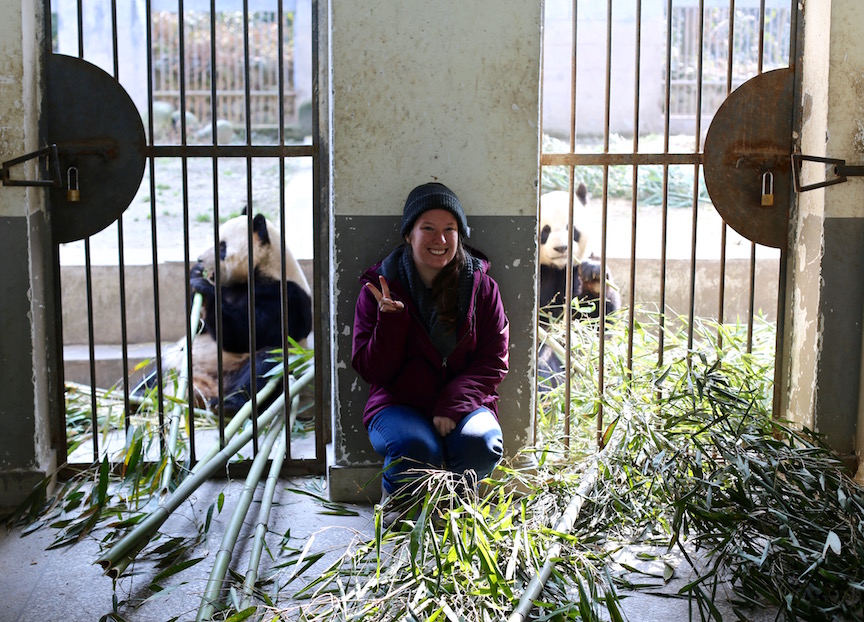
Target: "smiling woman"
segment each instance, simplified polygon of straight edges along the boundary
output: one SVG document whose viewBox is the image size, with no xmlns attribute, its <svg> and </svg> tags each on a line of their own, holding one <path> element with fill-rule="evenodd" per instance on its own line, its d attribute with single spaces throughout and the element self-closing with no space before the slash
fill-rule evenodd
<svg viewBox="0 0 864 622">
<path fill-rule="evenodd" d="M 352 359 L 353 366 L 370 387 L 363 417 L 374 450 L 385 457 L 382 490 L 384 498 L 397 491 L 410 499 L 411 469 L 446 468 L 473 483 L 491 473 L 503 453 L 503 435 L 497 420 L 498 386 L 508 371 L 509 325 L 496 283 L 488 274 L 489 263 L 481 253 L 462 244 L 470 231 L 461 203 L 450 189 L 436 182 L 416 187 L 409 195 L 404 206 L 400 232 L 406 243 L 363 273 L 355 311 Z"/>
</svg>

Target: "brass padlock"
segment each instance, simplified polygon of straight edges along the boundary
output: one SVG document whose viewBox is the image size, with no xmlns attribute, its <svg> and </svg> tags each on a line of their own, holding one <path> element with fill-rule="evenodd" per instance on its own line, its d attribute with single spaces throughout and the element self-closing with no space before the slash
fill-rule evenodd
<svg viewBox="0 0 864 622">
<path fill-rule="evenodd" d="M 67 171 L 67 201 L 72 202 L 80 202 L 80 191 L 78 185 L 78 169 L 75 167 L 70 167 Z"/>
<path fill-rule="evenodd" d="M 774 206 L 774 182 L 773 173 L 769 170 L 764 173 L 762 177 L 761 204 L 764 207 Z"/>
</svg>

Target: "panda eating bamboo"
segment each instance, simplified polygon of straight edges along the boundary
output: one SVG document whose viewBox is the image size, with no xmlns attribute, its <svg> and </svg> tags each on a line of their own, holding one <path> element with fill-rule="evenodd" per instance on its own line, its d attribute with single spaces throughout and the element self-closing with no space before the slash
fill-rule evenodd
<svg viewBox="0 0 864 622">
<path fill-rule="evenodd" d="M 190 284 L 193 290 L 202 295 L 201 328 L 192 341 L 192 400 L 199 406 L 215 408 L 219 400 L 219 382 L 215 275 L 217 260 L 219 264 L 223 394 L 224 411 L 229 414 L 236 412 L 252 397 L 252 349 L 250 345 L 249 312 L 249 259 L 251 251 L 253 268 L 255 346 L 254 353 L 256 386 L 259 390 L 266 381 L 266 374 L 276 366 L 272 351 L 283 347 L 282 329 L 284 324 L 287 335 L 301 346 L 305 346 L 312 327 L 312 312 L 310 288 L 299 264 L 288 247 L 284 249 L 284 286 L 287 302 L 284 319 L 282 312 L 282 254 L 278 229 L 261 214 L 255 215 L 251 222 L 251 249 L 249 245 L 249 220 L 245 214 L 224 222 L 219 229 L 219 249 L 211 248 L 202 254 L 190 272 Z M 185 367 L 182 350 L 178 347 L 164 357 L 163 368 L 179 370 Z M 149 389 L 156 383 L 152 372 L 142 384 Z"/>
</svg>

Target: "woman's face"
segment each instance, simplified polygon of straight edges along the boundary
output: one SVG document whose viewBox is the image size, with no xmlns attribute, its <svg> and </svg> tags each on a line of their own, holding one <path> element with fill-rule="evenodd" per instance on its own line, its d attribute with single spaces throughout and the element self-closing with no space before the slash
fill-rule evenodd
<svg viewBox="0 0 864 622">
<path fill-rule="evenodd" d="M 436 275 L 455 257 L 459 239 L 458 224 L 454 215 L 447 210 L 436 208 L 423 212 L 416 220 L 411 231 L 406 237 L 406 241 L 411 246 L 415 265 L 421 278 L 428 288 Z"/>
</svg>

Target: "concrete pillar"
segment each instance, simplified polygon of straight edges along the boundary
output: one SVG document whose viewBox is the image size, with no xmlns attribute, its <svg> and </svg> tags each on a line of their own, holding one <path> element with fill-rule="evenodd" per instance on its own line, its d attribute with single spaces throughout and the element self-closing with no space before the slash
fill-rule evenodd
<svg viewBox="0 0 864 622">
<path fill-rule="evenodd" d="M 53 439 L 51 411 L 59 394 L 51 369 L 57 358 L 53 333 L 53 274 L 44 189 L 0 186 L 0 298 L 0 387 L 4 388 L 0 408 L 0 508 L 19 503 L 37 481 L 54 467 L 54 446 L 62 441 L 57 426 Z M 39 130 L 39 104 L 42 93 L 43 41 L 42 2 L 38 0 L 0 0 L 0 71 L 0 162 L 38 150 L 42 142 Z M 38 175 L 32 162 L 12 169 L 13 179 L 33 179 Z"/>
<path fill-rule="evenodd" d="M 499 283 L 511 325 L 511 370 L 501 387 L 500 417 L 509 455 L 531 440 L 533 411 L 532 358 L 534 339 L 536 218 L 539 151 L 539 86 L 542 4 L 532 0 L 502 0 L 498 2 L 447 0 L 431 3 L 418 0 L 386 0 L 370 4 L 344 0 L 330 0 L 330 67 L 331 129 L 334 278 L 331 292 L 335 331 L 333 353 L 334 463 L 330 471 L 331 498 L 345 500 L 365 497 L 361 487 L 372 479 L 368 498 L 381 497 L 376 479 L 382 460 L 372 449 L 360 417 L 369 390 L 351 368 L 351 328 L 360 272 L 397 246 L 402 206 L 411 188 L 436 179 L 454 189 L 465 207 L 472 230 L 470 243 L 490 256 L 493 275 Z"/>
<path fill-rule="evenodd" d="M 854 467 L 855 441 L 859 408 L 864 280 L 864 190 L 861 179 L 852 178 L 846 183 L 799 194 L 789 258 L 789 292 L 786 343 L 786 413 L 791 419 L 824 435 L 832 447 Z M 864 163 L 864 50 L 858 43 L 864 35 L 864 6 L 857 0 L 835 0 L 806 4 L 804 15 L 802 108 L 801 153 L 808 155 L 844 159 L 850 164 Z M 825 166 L 812 164 L 802 168 L 802 183 L 809 184 L 825 179 Z"/>
</svg>

